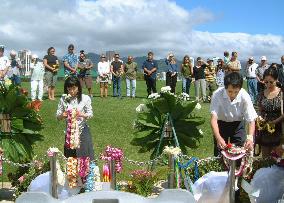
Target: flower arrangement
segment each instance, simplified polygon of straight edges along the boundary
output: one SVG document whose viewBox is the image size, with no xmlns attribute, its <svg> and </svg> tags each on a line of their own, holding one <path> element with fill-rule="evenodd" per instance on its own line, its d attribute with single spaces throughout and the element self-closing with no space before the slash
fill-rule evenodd
<svg viewBox="0 0 284 203">
<path fill-rule="evenodd" d="M 158 180 L 158 176 L 157 173 L 151 171 L 143 170 L 135 170 L 131 172 L 131 179 L 128 190 L 130 192 L 136 193 L 136 194 L 144 196 L 149 196 L 152 192 L 155 184 Z"/>
<path fill-rule="evenodd" d="M 166 146 L 163 151 L 163 153 L 170 155 L 174 155 L 172 156 L 177 157 L 180 153 L 181 155 L 181 149 L 178 147 L 174 147 L 172 146 L 168 147 L 170 146 Z"/>
<path fill-rule="evenodd" d="M 171 117 L 173 126 L 168 126 L 170 129 L 174 128 L 177 138 L 179 142 L 181 151 L 186 155 L 187 147 L 192 148 L 198 148 L 199 140 L 202 136 L 203 132 L 197 127 L 204 123 L 204 119 L 196 114 L 201 107 L 201 105 L 195 101 L 189 101 L 188 95 L 184 94 L 176 95 L 170 92 L 170 87 L 162 87 L 160 93 L 154 93 L 149 96 L 145 103 L 141 104 L 136 108 L 137 118 L 135 119 L 133 127 L 136 129 L 135 136 L 131 143 L 134 145 L 141 146 L 139 152 L 152 151 L 151 159 L 157 154 L 161 154 L 166 145 L 174 145 L 172 140 L 168 139 L 163 139 L 158 152 L 158 147 L 165 123 L 168 115 Z"/>
<path fill-rule="evenodd" d="M 115 168 L 117 173 L 120 173 L 122 170 L 122 165 L 123 153 L 122 149 L 118 148 L 110 147 L 112 146 L 108 146 L 105 148 L 105 152 L 100 154 L 100 159 L 103 160 L 107 161 L 114 160 L 115 162 Z M 104 172 L 106 170 L 105 168 Z"/>
<path fill-rule="evenodd" d="M 9 159 L 10 161 L 17 162 L 23 162 L 32 159 L 33 155 L 33 149 L 32 147 L 35 142 L 42 140 L 42 136 L 38 133 L 43 127 L 43 123 L 42 119 L 38 113 L 40 105 L 38 104 L 32 104 L 30 100 L 28 99 L 26 90 L 20 87 L 12 85 L 10 81 L 6 80 L 4 83 L 0 83 L 0 119 L 1 123 L 0 138 L 0 147 L 3 149 L 5 158 Z"/>
</svg>

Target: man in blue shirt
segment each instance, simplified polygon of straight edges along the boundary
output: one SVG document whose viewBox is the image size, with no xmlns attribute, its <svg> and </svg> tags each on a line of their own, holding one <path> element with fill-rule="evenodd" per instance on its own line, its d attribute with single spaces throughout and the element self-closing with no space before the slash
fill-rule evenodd
<svg viewBox="0 0 284 203">
<path fill-rule="evenodd" d="M 148 96 L 153 93 L 155 93 L 157 92 L 156 87 L 156 75 L 158 67 L 157 61 L 153 60 L 153 52 L 150 51 L 148 54 L 148 59 L 143 63 L 142 68 L 144 72 L 144 78 L 146 82 L 147 88 L 147 90 Z"/>
<path fill-rule="evenodd" d="M 74 54 L 74 45 L 72 44 L 71 43 L 68 47 L 68 52 L 63 58 L 64 66 L 64 70 L 65 78 L 70 77 L 68 76 L 73 76 L 77 74 L 77 71 L 76 71 L 78 63 L 78 58 L 76 54 Z"/>
</svg>

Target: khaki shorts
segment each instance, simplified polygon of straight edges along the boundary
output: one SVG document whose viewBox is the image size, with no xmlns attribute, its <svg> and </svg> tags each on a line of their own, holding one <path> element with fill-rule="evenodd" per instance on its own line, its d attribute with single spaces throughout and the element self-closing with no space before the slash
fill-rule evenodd
<svg viewBox="0 0 284 203">
<path fill-rule="evenodd" d="M 79 77 L 79 80 L 82 87 L 83 89 L 84 86 L 89 89 L 92 88 L 93 84 L 93 81 L 92 76 L 86 76 L 84 77 Z"/>
<path fill-rule="evenodd" d="M 55 87 L 57 82 L 57 74 L 55 74 L 49 71 L 46 71 L 45 74 L 44 78 L 45 77 L 46 86 L 49 87 Z"/>
</svg>

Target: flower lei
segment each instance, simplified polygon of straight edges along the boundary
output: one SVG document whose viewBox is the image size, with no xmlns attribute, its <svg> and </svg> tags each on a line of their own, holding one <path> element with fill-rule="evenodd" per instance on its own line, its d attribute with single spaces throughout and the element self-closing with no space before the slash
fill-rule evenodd
<svg viewBox="0 0 284 203">
<path fill-rule="evenodd" d="M 271 134 L 275 132 L 275 124 L 270 123 L 266 122 L 263 118 L 259 116 L 260 117 L 257 117 L 256 121 L 256 125 L 257 129 L 261 131 L 262 130 L 267 130 L 270 134 L 271 132 Z"/>
<path fill-rule="evenodd" d="M 91 163 L 90 164 L 89 171 L 90 171 L 87 177 L 85 186 L 85 190 L 86 192 L 102 190 L 102 185 L 100 183 L 100 176 L 99 167 L 93 162 Z"/>
<path fill-rule="evenodd" d="M 224 162 L 227 168 L 229 168 L 228 159 L 231 160 L 235 160 L 242 159 L 241 164 L 238 170 L 235 171 L 235 176 L 239 177 L 242 176 L 245 178 L 248 178 L 252 171 L 252 164 L 253 162 L 251 158 L 252 157 L 252 153 L 247 153 L 245 149 L 243 147 L 239 147 L 235 146 L 230 143 L 226 146 L 228 147 L 220 153 L 222 153 Z"/>
<path fill-rule="evenodd" d="M 0 175 L 2 175 L 2 172 L 3 168 L 2 166 L 3 162 L 2 164 L 3 160 L 2 162 L 3 152 L 3 150 L 0 146 Z"/>
<path fill-rule="evenodd" d="M 77 186 L 77 180 L 78 162 L 77 158 L 72 157 L 68 157 L 67 162 L 67 176 L 68 184 L 70 188 L 73 188 Z"/>
<path fill-rule="evenodd" d="M 75 109 L 68 109 L 67 112 L 67 124 L 66 137 L 65 146 L 72 149 L 75 149 L 80 147 L 80 133 L 79 126 L 77 120 L 77 110 Z"/>
<path fill-rule="evenodd" d="M 105 149 L 105 153 L 100 155 L 100 159 L 103 160 L 107 161 L 114 160 L 115 162 L 115 169 L 117 173 L 120 173 L 122 170 L 122 165 L 123 153 L 122 149 L 118 148 L 114 148 L 110 146 L 107 146 Z M 107 168 L 106 164 L 103 171 L 106 173 L 106 178 L 109 177 L 109 174 L 107 174 Z"/>
</svg>

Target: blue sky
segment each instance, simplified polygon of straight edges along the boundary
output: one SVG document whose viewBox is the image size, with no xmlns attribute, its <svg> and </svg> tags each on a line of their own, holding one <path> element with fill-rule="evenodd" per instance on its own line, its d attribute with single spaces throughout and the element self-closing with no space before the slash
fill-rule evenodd
<svg viewBox="0 0 284 203">
<path fill-rule="evenodd" d="M 271 0 L 267 1 L 261 0 L 236 0 L 232 1 L 218 0 L 177 0 L 176 3 L 181 6 L 188 10 L 194 9 L 198 7 L 205 9 L 212 13 L 215 17 L 214 21 L 208 22 L 204 24 L 194 27 L 194 29 L 202 31 L 215 32 L 240 32 L 252 34 L 269 34 L 284 35 L 284 28 L 283 24 L 284 16 L 284 0 Z"/>
</svg>

